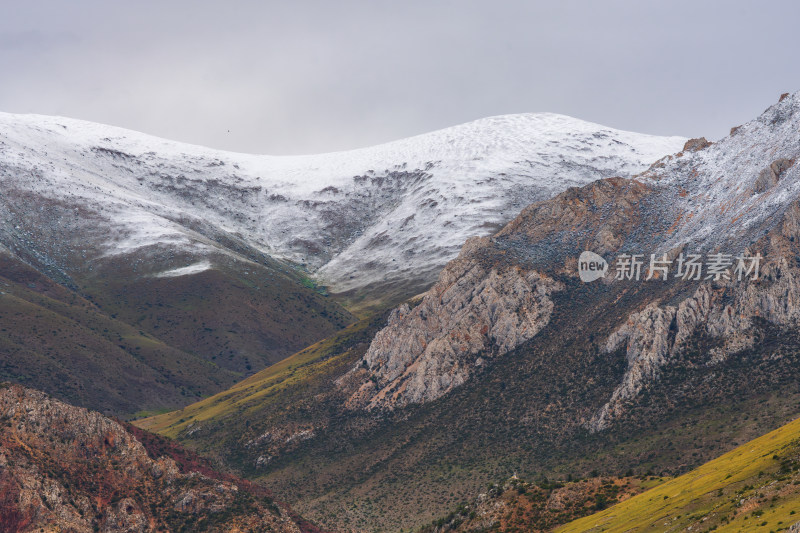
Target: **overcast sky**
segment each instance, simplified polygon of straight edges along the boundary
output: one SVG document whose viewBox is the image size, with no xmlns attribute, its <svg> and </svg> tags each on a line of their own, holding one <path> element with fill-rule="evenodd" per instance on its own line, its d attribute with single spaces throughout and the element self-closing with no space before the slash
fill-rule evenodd
<svg viewBox="0 0 800 533">
<path fill-rule="evenodd" d="M 440 1 L 318 1 L 186 2 L 26 1 L 0 3 L 0 111 L 62 115 L 126 127 L 164 137 L 235 151 L 277 154 L 317 153 L 372 145 L 492 115 L 544 111 L 557 112 L 619 128 L 654 134 L 721 137 L 733 126 L 756 116 L 782 93 L 800 90 L 800 2 L 685 1 Z"/>
</svg>

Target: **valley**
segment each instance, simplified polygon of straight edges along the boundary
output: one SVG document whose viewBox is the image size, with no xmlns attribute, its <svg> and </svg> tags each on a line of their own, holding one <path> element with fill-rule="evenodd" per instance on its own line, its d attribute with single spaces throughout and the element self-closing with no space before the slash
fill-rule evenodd
<svg viewBox="0 0 800 533">
<path fill-rule="evenodd" d="M 18 125 L 3 140 L 0 322 L 4 379 L 43 390 L 59 399 L 133 421 L 136 427 L 166 437 L 209 459 L 211 465 L 271 491 L 315 527 L 333 531 L 469 531 L 498 522 L 502 529 L 578 527 L 608 504 L 629 505 L 795 418 L 800 401 L 800 283 L 800 180 L 800 95 L 783 95 L 779 102 L 720 141 L 647 138 L 549 114 L 498 117 L 355 153 L 283 159 L 211 152 L 114 129 L 39 117 L 5 117 Z M 651 253 L 673 262 L 687 253 L 762 256 L 758 278 L 618 280 L 614 256 Z M 607 275 L 589 284 L 578 279 L 578 256 L 588 249 L 609 262 Z M 403 224 L 396 217 L 429 206 L 431 219 Z M 571 511 L 553 513 L 549 502 L 569 494 Z M 306 217 L 292 238 L 279 235 L 300 217 Z M 46 143 L 21 145 L 22 131 Z M 509 144 L 503 135 L 524 136 L 532 142 Z M 397 161 L 379 176 L 376 161 Z M 65 141 L 60 130 L 81 132 Z M 643 164 L 646 152 L 665 149 Z"/>
</svg>

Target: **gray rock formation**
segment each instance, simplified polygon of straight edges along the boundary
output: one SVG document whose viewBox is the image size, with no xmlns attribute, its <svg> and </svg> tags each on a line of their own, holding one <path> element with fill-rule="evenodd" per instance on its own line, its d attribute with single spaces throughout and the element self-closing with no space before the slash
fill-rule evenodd
<svg viewBox="0 0 800 533">
<path fill-rule="evenodd" d="M 436 399 L 467 380 L 470 374 L 488 358 L 500 356 L 536 335 L 548 322 L 553 308 L 550 293 L 563 289 L 562 285 L 547 276 L 515 266 L 488 265 L 475 259 L 489 239 L 476 238 L 468 240 L 459 257 L 443 271 L 437 283 L 412 310 L 406 303 L 393 311 L 386 327 L 377 334 L 354 372 L 366 372 L 369 377 L 350 400 L 350 405 L 386 408 Z"/>
</svg>

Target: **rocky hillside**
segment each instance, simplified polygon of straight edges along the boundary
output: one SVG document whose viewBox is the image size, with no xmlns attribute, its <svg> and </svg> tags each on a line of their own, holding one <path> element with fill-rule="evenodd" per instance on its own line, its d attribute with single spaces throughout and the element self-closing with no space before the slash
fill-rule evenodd
<svg viewBox="0 0 800 533">
<path fill-rule="evenodd" d="M 447 266 L 436 283 L 415 309 L 398 308 L 355 370 L 366 377 L 351 402 L 369 408 L 387 408 L 434 399 L 465 382 L 475 369 L 527 341 L 546 327 L 552 313 L 552 294 L 565 288 L 557 277 L 577 275 L 577 258 L 584 249 L 607 256 L 612 265 L 602 282 L 607 296 L 637 291 L 647 300 L 643 308 L 621 308 L 609 300 L 609 308 L 625 317 L 604 341 L 603 350 L 609 354 L 625 348 L 628 367 L 621 383 L 588 425 L 595 431 L 605 428 L 624 402 L 632 398 L 700 332 L 723 343 L 707 354 L 710 366 L 753 344 L 754 320 L 765 320 L 773 325 L 796 326 L 800 317 L 797 255 L 800 212 L 800 164 L 800 96 L 783 95 L 781 102 L 767 110 L 760 118 L 733 130 L 730 136 L 713 145 L 703 140 L 689 141 L 681 153 L 664 158 L 634 180 L 610 179 L 564 193 L 551 201 L 532 205 L 494 237 L 468 242 L 457 260 Z M 728 263 L 720 274 L 676 277 L 678 263 L 693 254 L 708 258 L 718 254 Z M 639 280 L 616 279 L 614 257 L 628 255 L 644 260 Z M 647 280 L 652 257 L 674 272 Z M 759 255 L 758 273 L 737 272 L 739 264 L 752 269 L 754 256 Z"/>
<path fill-rule="evenodd" d="M 137 438 L 118 423 L 97 413 L 70 406 L 31 389 L 5 384 L 0 390 L 0 529 L 11 532 L 43 531 L 106 532 L 192 531 L 265 531 L 296 532 L 317 530 L 274 501 L 265 490 L 240 479 L 216 473 L 195 456 L 152 436 L 141 433 Z M 157 456 L 154 451 L 167 451 Z"/>
<path fill-rule="evenodd" d="M 800 531 L 800 420 L 795 420 L 776 430 L 749 442 L 675 479 L 665 479 L 650 475 L 622 478 L 593 478 L 572 482 L 543 481 L 530 483 L 514 477 L 498 485 L 493 484 L 474 501 L 460 506 L 447 516 L 421 530 L 430 533 L 494 531 L 622 532 L 667 531 Z"/>
<path fill-rule="evenodd" d="M 458 259 L 448 265 L 437 283 L 412 311 L 406 303 L 393 311 L 388 320 L 388 325 L 376 335 L 357 370 L 370 376 L 351 399 L 350 405 L 366 404 L 369 409 L 376 406 L 389 407 L 433 400 L 466 381 L 474 367 L 480 367 L 489 358 L 500 355 L 535 336 L 548 323 L 553 307 L 551 294 L 564 288 L 562 284 L 535 271 L 525 271 L 514 265 L 499 266 L 487 258 L 482 249 L 487 239 L 476 239 L 467 242 Z M 480 261 L 473 261 L 474 254 L 480 254 Z"/>
<path fill-rule="evenodd" d="M 641 492 L 644 488 L 663 482 L 660 478 L 650 476 L 611 478 L 592 478 L 583 480 L 558 482 L 545 479 L 535 483 L 524 481 L 515 476 L 499 484 L 492 484 L 472 502 L 460 505 L 450 514 L 419 530 L 420 533 L 477 533 L 489 531 L 505 532 L 522 531 L 535 533 L 551 531 L 557 527 L 578 518 L 595 513 Z"/>
</svg>

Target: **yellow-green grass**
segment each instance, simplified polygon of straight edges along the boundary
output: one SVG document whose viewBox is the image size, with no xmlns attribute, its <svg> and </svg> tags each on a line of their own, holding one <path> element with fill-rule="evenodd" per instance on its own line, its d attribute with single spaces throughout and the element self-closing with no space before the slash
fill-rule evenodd
<svg viewBox="0 0 800 533">
<path fill-rule="evenodd" d="M 574 521 L 558 529 L 559 532 L 589 532 L 685 531 L 691 525 L 691 531 L 780 531 L 800 520 L 800 418 L 790 423 L 731 451 L 683 475 L 598 513 Z"/>
<path fill-rule="evenodd" d="M 337 363 L 340 358 L 346 355 L 346 351 L 335 352 L 338 345 L 368 327 L 370 321 L 366 319 L 351 325 L 332 336 L 317 343 L 247 378 L 229 389 L 179 410 L 134 421 L 133 423 L 139 427 L 174 439 L 191 424 L 215 419 L 236 412 L 242 415 L 251 409 L 255 410 L 263 408 L 263 401 L 285 388 L 319 374 L 324 373 L 329 366 Z"/>
</svg>

